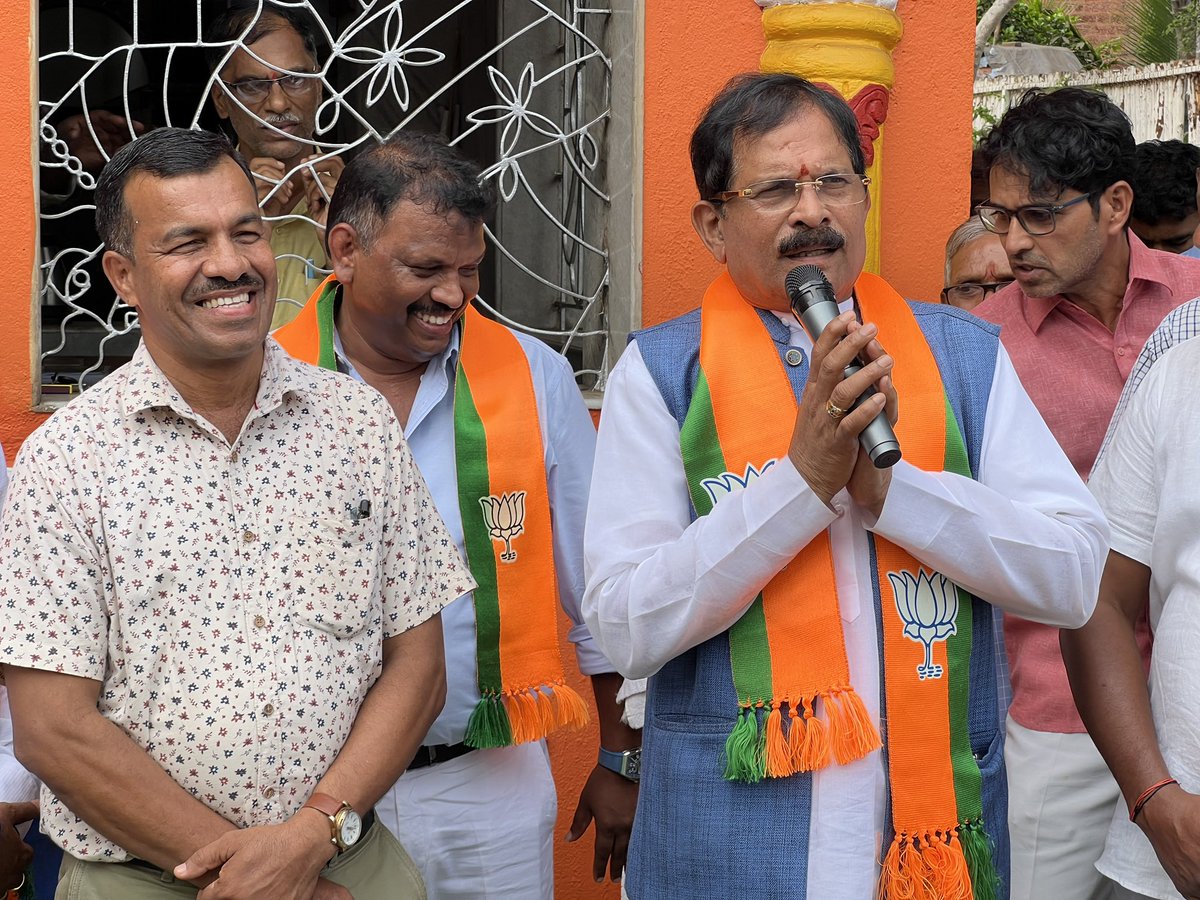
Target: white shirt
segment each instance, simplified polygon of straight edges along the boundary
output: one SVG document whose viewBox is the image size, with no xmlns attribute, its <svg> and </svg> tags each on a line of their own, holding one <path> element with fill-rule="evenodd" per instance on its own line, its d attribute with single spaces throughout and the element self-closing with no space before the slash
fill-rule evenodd
<svg viewBox="0 0 1200 900">
<path fill-rule="evenodd" d="M 1159 745 L 1170 774 L 1190 793 L 1200 793 L 1200 658 L 1195 651 L 1200 642 L 1200 530 L 1196 526 L 1200 502 L 1200 459 L 1195 452 L 1200 399 L 1194 387 L 1200 374 L 1200 341 L 1188 340 L 1168 350 L 1151 369 L 1114 430 L 1107 449 L 1090 480 L 1090 487 L 1111 521 L 1111 549 L 1150 567 L 1149 620 L 1155 637 L 1149 676 L 1151 710 Z M 1180 898 L 1141 829 L 1129 822 L 1126 808 L 1118 802 L 1098 870 L 1136 893 L 1156 898 Z"/>
<path fill-rule="evenodd" d="M 582 535 L 594 453 L 596 431 L 567 361 L 537 339 L 513 331 L 529 361 L 542 437 L 552 518 L 555 562 L 561 605 L 572 624 L 568 638 L 574 643 L 580 671 L 586 676 L 614 670 L 582 624 L 580 605 L 583 589 Z M 429 363 L 421 379 L 405 429 L 406 438 L 436 505 L 460 552 L 466 555 L 458 492 L 453 423 L 454 381 L 460 344 L 460 329 L 456 329 L 446 349 Z M 442 610 L 448 686 L 445 706 L 423 743 L 429 745 L 461 743 L 464 738 L 469 717 L 480 697 L 477 683 L 476 626 L 472 594 L 466 594 Z M 335 350 L 348 373 L 361 381 L 361 376 L 346 359 L 339 337 L 335 339 Z"/>
<path fill-rule="evenodd" d="M 733 626 L 765 583 L 819 533 L 829 528 L 852 683 L 878 725 L 879 707 L 877 643 L 867 529 L 895 543 L 974 594 L 1025 617 L 1062 626 L 1082 626 L 1094 607 L 1107 533 L 1103 517 L 1025 393 L 1006 354 L 1000 347 L 990 396 L 977 482 L 950 473 L 926 473 L 903 461 L 895 466 L 886 503 L 877 523 L 839 492 L 831 509 L 818 499 L 786 457 L 743 491 L 720 502 L 709 515 L 692 522 L 677 426 L 648 371 L 636 343 L 631 343 L 609 379 L 599 436 L 585 541 L 587 585 L 582 612 L 591 632 L 618 669 L 630 677 L 651 675 L 676 656 Z M 873 897 L 878 871 L 874 861 L 884 828 L 886 772 L 881 752 L 851 764 L 824 769 L 814 777 L 808 877 L 809 897 Z M 790 321 L 791 343 L 808 355 L 812 343 L 799 325 Z"/>
</svg>

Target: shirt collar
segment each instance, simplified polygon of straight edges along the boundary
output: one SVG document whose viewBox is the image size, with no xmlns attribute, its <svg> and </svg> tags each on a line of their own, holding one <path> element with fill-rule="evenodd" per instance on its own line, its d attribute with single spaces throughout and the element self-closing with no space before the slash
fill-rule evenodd
<svg viewBox="0 0 1200 900">
<path fill-rule="evenodd" d="M 438 369 L 446 371 L 455 371 L 461 343 L 462 320 L 460 319 L 453 331 L 447 347 L 427 365 L 426 372 L 431 371 L 436 361 Z M 344 374 L 348 374 L 360 381 L 364 380 L 346 356 L 335 318 L 334 337 L 334 349 L 338 370 Z M 340 295 L 336 302 L 341 303 Z"/>
<path fill-rule="evenodd" d="M 1127 296 L 1130 288 L 1136 281 L 1147 281 L 1161 286 L 1168 296 L 1173 296 L 1174 292 L 1167 270 L 1161 263 L 1155 252 L 1148 248 L 1130 229 L 1126 228 L 1125 232 L 1129 247 L 1129 273 L 1125 291 Z M 1019 291 L 1024 301 L 1024 314 L 1031 331 L 1037 333 L 1048 316 L 1066 297 L 1060 294 L 1045 298 L 1034 298 L 1024 294 L 1017 282 L 1010 288 Z"/>
<path fill-rule="evenodd" d="M 123 412 L 128 417 L 151 408 L 168 408 L 183 416 L 195 419 L 197 415 L 154 360 L 143 339 L 139 344 L 130 363 L 122 398 Z M 303 391 L 307 384 L 301 377 L 300 364 L 293 360 L 276 341 L 269 339 L 265 341 L 263 365 L 256 394 L 255 409 L 261 413 L 269 411 L 280 405 L 286 393 Z"/>
</svg>

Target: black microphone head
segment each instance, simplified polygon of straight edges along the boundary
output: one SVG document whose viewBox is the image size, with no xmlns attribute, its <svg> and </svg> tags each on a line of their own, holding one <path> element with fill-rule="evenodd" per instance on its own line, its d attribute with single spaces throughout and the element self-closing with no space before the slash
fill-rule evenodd
<svg viewBox="0 0 1200 900">
<path fill-rule="evenodd" d="M 794 311 L 798 314 L 816 302 L 827 300 L 837 301 L 833 295 L 833 289 L 820 267 L 810 264 L 804 264 L 796 267 L 789 271 L 785 279 L 785 288 Z"/>
</svg>

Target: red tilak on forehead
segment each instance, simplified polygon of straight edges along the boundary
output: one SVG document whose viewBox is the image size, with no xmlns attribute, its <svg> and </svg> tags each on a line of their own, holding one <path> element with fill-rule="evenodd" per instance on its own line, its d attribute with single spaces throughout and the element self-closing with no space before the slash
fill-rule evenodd
<svg viewBox="0 0 1200 900">
<path fill-rule="evenodd" d="M 808 177 L 810 173 L 809 169 L 806 165 L 802 164 L 800 171 L 800 176 L 802 180 Z"/>
</svg>

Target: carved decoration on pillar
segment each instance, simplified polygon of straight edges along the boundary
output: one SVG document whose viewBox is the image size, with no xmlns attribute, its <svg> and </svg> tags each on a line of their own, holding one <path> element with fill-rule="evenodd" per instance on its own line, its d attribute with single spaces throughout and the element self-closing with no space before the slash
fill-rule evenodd
<svg viewBox="0 0 1200 900">
<path fill-rule="evenodd" d="M 878 84 L 871 84 L 859 90 L 849 101 L 857 119 L 861 144 L 867 166 L 873 165 L 875 152 L 875 142 L 880 136 L 880 130 L 887 117 L 890 95 L 888 89 Z"/>
<path fill-rule="evenodd" d="M 791 72 L 835 91 L 847 100 L 854 110 L 871 183 L 870 192 L 871 207 L 867 220 L 868 247 L 866 269 L 879 272 L 880 196 L 885 127 L 895 73 L 891 53 L 903 34 L 902 22 L 895 11 L 897 0 L 842 2 L 826 0 L 755 0 L 762 9 L 763 29 L 768 43 L 759 64 L 763 72 Z"/>
</svg>

